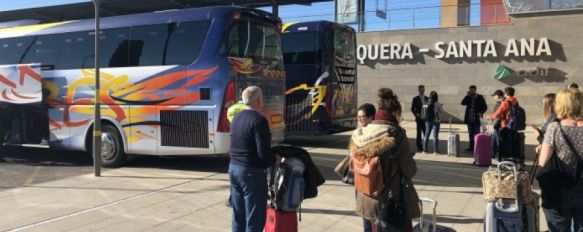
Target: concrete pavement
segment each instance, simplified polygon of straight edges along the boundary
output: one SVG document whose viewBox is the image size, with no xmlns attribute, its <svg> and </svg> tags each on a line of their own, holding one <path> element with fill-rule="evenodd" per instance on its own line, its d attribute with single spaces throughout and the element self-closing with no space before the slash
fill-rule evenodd
<svg viewBox="0 0 583 232">
<path fill-rule="evenodd" d="M 104 170 L 102 177 L 97 178 L 90 175 L 82 175 L 54 181 L 34 184 L 0 191 L 0 231 L 192 231 L 230 231 L 231 209 L 223 205 L 229 194 L 229 182 L 224 168 L 205 168 L 204 163 L 196 163 L 197 170 L 163 169 L 152 167 L 129 167 Z M 414 180 L 420 196 L 432 198 L 438 201 L 438 223 L 462 231 L 480 231 L 485 203 L 482 195 L 481 174 L 486 168 L 471 166 L 473 159 L 471 153 L 458 157 L 449 157 L 445 155 L 417 154 L 416 158 L 419 170 Z M 303 146 L 309 151 L 327 180 L 326 184 L 320 187 L 318 198 L 303 201 L 300 231 L 361 231 L 362 220 L 354 214 L 354 194 L 352 186 L 342 184 L 333 172 L 333 168 L 346 154 L 346 146 L 349 132 L 329 136 L 291 138 L 287 143 Z M 527 131 L 527 151 L 533 156 L 535 131 Z M 403 123 L 409 135 L 411 145 L 414 149 L 414 123 Z M 442 126 L 440 150 L 446 150 L 447 126 Z M 465 125 L 455 125 L 454 130 L 464 132 Z M 467 134 L 460 133 L 461 139 L 467 143 Z M 546 228 L 541 214 L 542 229 Z"/>
</svg>

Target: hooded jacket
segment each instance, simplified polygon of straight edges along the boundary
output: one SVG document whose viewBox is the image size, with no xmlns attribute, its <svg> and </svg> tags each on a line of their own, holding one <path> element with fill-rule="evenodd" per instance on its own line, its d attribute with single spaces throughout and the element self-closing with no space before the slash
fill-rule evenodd
<svg viewBox="0 0 583 232">
<path fill-rule="evenodd" d="M 405 130 L 396 124 L 382 120 L 375 120 L 366 126 L 355 130 L 352 135 L 349 148 L 353 156 L 357 156 L 361 155 L 368 156 L 380 156 L 384 185 L 386 189 L 382 193 L 387 193 L 390 189 L 394 199 L 399 199 L 399 185 L 401 174 L 404 178 L 404 185 L 403 194 L 408 195 L 404 197 L 407 214 L 407 218 L 414 218 L 420 215 L 418 203 L 418 197 L 413 187 L 412 180 L 417 170 L 416 164 L 413 158 L 414 153 L 410 152 L 408 139 Z M 371 203 L 361 193 L 357 193 L 356 206 L 356 213 L 364 218 L 371 219 L 370 215 L 375 215 L 375 207 L 367 204 Z M 411 198 L 412 203 L 406 201 Z"/>
<path fill-rule="evenodd" d="M 511 106 L 512 105 L 517 105 L 518 103 L 517 99 L 514 97 L 508 96 L 501 104 L 495 112 L 491 115 L 490 115 L 489 119 L 494 120 L 497 118 L 501 119 L 500 120 L 501 126 L 503 128 L 507 127 L 510 118 Z"/>
</svg>

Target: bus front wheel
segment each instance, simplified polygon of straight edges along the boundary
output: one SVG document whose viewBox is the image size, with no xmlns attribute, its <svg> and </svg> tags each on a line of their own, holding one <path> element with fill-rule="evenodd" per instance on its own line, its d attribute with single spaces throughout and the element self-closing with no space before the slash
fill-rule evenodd
<svg viewBox="0 0 583 232">
<path fill-rule="evenodd" d="M 104 123 L 102 127 L 101 143 L 101 155 L 102 165 L 105 167 L 111 167 L 113 168 L 122 166 L 126 160 L 126 155 L 124 151 L 123 144 L 121 136 L 116 127 L 110 124 Z"/>
</svg>

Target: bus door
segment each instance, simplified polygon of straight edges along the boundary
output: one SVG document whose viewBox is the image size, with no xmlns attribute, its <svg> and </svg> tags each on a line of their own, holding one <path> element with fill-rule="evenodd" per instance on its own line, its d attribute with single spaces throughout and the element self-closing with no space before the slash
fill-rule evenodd
<svg viewBox="0 0 583 232">
<path fill-rule="evenodd" d="M 356 64 L 355 37 L 355 32 L 348 28 L 338 27 L 334 26 L 332 32 L 328 35 L 332 34 L 333 38 L 328 41 L 332 42 L 331 53 L 331 73 L 332 73 L 329 85 L 330 86 L 328 108 L 332 123 L 331 130 L 342 130 L 354 128 L 356 126 L 357 94 Z"/>
<path fill-rule="evenodd" d="M 39 144 L 44 140 L 48 143 L 48 121 L 47 108 L 43 101 L 42 78 L 40 64 L 24 64 L 20 65 L 4 65 L 0 66 L 0 146 L 2 143 L 11 144 Z"/>
</svg>

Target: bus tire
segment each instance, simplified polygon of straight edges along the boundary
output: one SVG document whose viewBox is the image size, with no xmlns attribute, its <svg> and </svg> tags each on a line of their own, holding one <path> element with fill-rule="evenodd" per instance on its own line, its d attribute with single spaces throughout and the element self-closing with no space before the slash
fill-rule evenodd
<svg viewBox="0 0 583 232">
<path fill-rule="evenodd" d="M 102 133 L 101 137 L 102 143 L 102 154 L 101 156 L 102 166 L 107 167 L 114 168 L 122 166 L 126 162 L 127 158 L 125 153 L 121 136 L 116 127 L 108 123 L 102 123 Z"/>
</svg>

